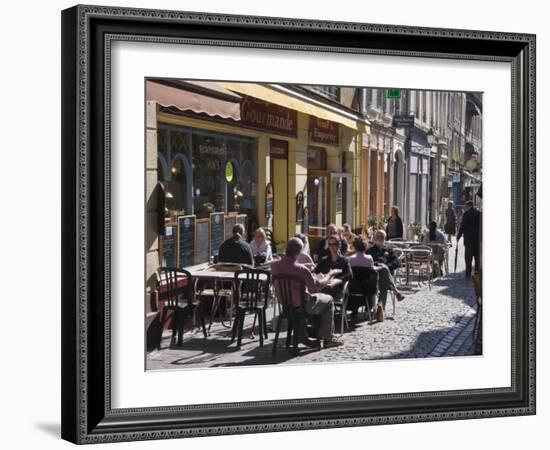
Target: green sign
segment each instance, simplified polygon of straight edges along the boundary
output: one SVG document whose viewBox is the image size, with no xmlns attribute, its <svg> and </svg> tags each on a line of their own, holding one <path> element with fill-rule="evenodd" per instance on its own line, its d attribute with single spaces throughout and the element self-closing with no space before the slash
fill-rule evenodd
<svg viewBox="0 0 550 450">
<path fill-rule="evenodd" d="M 228 161 L 225 166 L 225 178 L 228 183 L 230 183 L 233 179 L 234 175 L 234 171 L 233 164 L 231 161 Z"/>
<path fill-rule="evenodd" d="M 401 90 L 399 89 L 387 89 L 387 98 L 390 99 L 400 99 L 401 97 Z"/>
</svg>

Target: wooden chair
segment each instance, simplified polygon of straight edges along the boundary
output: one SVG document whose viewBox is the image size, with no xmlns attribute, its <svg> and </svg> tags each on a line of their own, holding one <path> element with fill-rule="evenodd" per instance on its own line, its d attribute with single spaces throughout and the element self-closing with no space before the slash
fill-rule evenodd
<svg viewBox="0 0 550 450">
<path fill-rule="evenodd" d="M 186 270 L 172 267 L 162 267 L 159 269 L 160 275 L 161 287 L 161 301 L 163 301 L 163 309 L 161 321 L 161 328 L 164 324 L 168 311 L 173 311 L 172 342 L 175 340 L 175 336 L 177 331 L 177 345 L 181 345 L 183 338 L 184 319 L 186 314 L 191 314 L 198 313 L 203 333 L 206 339 L 207 333 L 205 325 L 203 313 L 200 301 L 195 300 L 193 291 L 194 287 L 193 278 L 191 274 Z"/>
<path fill-rule="evenodd" d="M 277 322 L 273 344 L 272 355 L 274 356 L 276 352 L 279 334 L 281 327 L 282 319 L 287 319 L 288 324 L 287 328 L 286 347 L 290 347 L 292 341 L 294 357 L 298 354 L 298 344 L 302 336 L 304 336 L 307 316 L 305 304 L 306 300 L 306 293 L 304 281 L 300 277 L 289 275 L 275 275 L 273 278 L 273 283 L 278 300 L 282 306 L 282 310 Z M 299 307 L 294 306 L 292 291 L 298 291 L 299 295 Z M 320 337 L 317 332 L 317 344 L 320 349 Z"/>
<path fill-rule="evenodd" d="M 245 318 L 247 314 L 254 314 L 252 330 L 258 318 L 260 347 L 263 347 L 264 337 L 268 338 L 267 327 L 267 320 L 266 311 L 268 303 L 271 273 L 268 271 L 257 269 L 245 269 L 236 272 L 233 286 L 236 311 L 235 319 L 233 325 L 232 342 L 238 337 L 237 345 L 241 347 L 242 336 Z"/>
</svg>

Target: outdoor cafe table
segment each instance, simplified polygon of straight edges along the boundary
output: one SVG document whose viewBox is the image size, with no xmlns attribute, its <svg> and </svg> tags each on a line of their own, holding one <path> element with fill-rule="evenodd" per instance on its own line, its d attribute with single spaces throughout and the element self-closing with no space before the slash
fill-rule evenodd
<svg viewBox="0 0 550 450">
<path fill-rule="evenodd" d="M 211 265 L 195 268 L 191 267 L 187 269 L 195 281 L 195 294 L 196 292 L 196 283 L 202 280 L 212 285 L 214 297 L 213 307 L 217 304 L 219 304 L 220 298 L 220 292 L 224 283 L 233 283 L 235 275 L 235 272 L 231 271 L 223 271 L 213 270 Z M 226 325 L 222 318 L 222 326 L 231 328 L 232 322 L 232 307 L 229 310 L 229 325 Z M 212 318 L 208 329 L 210 330 L 212 323 Z"/>
</svg>

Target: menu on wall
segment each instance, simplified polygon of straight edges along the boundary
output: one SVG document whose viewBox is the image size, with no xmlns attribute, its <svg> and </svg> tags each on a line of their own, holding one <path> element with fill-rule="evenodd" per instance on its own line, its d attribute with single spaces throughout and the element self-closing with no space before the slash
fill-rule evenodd
<svg viewBox="0 0 550 450">
<path fill-rule="evenodd" d="M 162 256 L 162 266 L 167 267 L 176 267 L 176 233 L 177 227 L 175 226 L 166 225 L 164 229 L 165 233 L 163 237 Z"/>
<path fill-rule="evenodd" d="M 186 216 L 178 216 L 177 222 L 178 228 L 178 267 L 183 268 L 190 266 L 194 264 L 195 229 L 195 215 L 188 215 Z"/>
<path fill-rule="evenodd" d="M 210 252 L 210 247 L 209 245 L 210 241 L 209 237 L 210 227 L 210 219 L 197 219 L 195 227 L 195 245 L 194 264 L 200 264 L 204 263 L 209 262 Z"/>
<path fill-rule="evenodd" d="M 232 236 L 233 232 L 233 228 L 236 223 L 237 216 L 235 215 L 229 215 L 225 217 L 225 228 L 224 226 L 225 232 L 225 239 L 226 239 Z"/>
<path fill-rule="evenodd" d="M 215 256 L 224 240 L 225 229 L 224 228 L 225 224 L 223 211 L 216 213 L 210 213 L 210 255 Z"/>
</svg>

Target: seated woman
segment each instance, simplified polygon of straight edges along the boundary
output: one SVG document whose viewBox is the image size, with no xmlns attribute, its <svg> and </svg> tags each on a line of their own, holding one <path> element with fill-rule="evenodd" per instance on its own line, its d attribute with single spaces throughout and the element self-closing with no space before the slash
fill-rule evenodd
<svg viewBox="0 0 550 450">
<path fill-rule="evenodd" d="M 443 246 L 446 246 L 447 242 L 445 235 L 441 230 L 437 229 L 437 223 L 433 220 L 429 225 L 429 230 L 424 233 L 423 237 L 421 242 L 425 244 L 442 244 L 440 245 L 433 245 L 432 247 L 434 263 L 434 272 L 437 277 L 441 272 L 441 268 L 443 265 L 445 253 L 445 250 Z"/>
<path fill-rule="evenodd" d="M 344 223 L 342 226 L 341 235 L 342 238 L 346 240 L 348 244 L 348 248 L 352 249 L 353 247 L 353 243 L 357 236 L 352 232 L 351 227 L 348 223 Z"/>
<path fill-rule="evenodd" d="M 332 235 L 327 238 L 327 242 L 329 251 L 329 255 L 322 257 L 318 262 L 314 270 L 314 273 L 321 274 L 327 274 L 332 271 L 337 270 L 338 272 L 335 278 L 342 280 L 342 283 L 332 286 L 328 286 L 323 289 L 322 292 L 331 295 L 333 299 L 340 300 L 343 296 L 344 283 L 352 278 L 352 274 L 349 260 L 340 254 L 340 238 L 336 235 Z"/>
<path fill-rule="evenodd" d="M 254 233 L 254 239 L 251 241 L 250 246 L 256 265 L 271 261 L 273 259 L 271 247 L 268 242 L 266 234 L 263 228 L 258 228 Z"/>
</svg>

